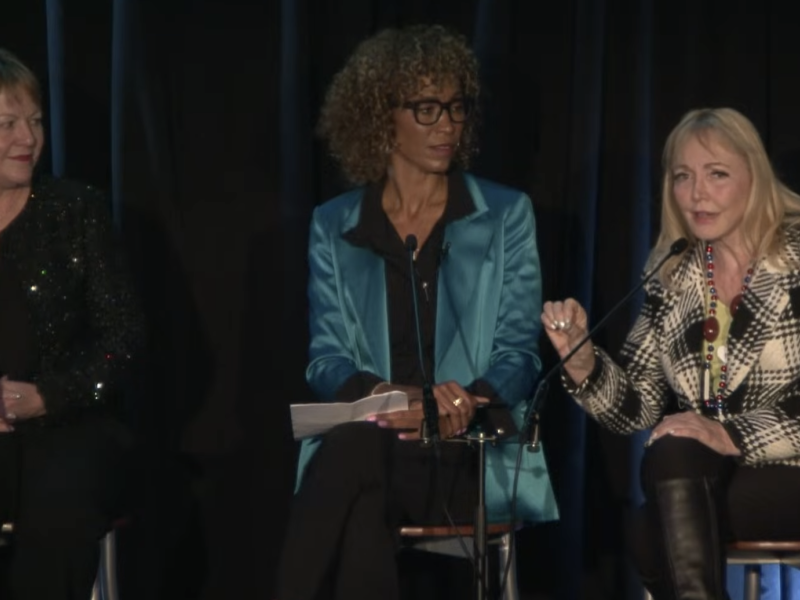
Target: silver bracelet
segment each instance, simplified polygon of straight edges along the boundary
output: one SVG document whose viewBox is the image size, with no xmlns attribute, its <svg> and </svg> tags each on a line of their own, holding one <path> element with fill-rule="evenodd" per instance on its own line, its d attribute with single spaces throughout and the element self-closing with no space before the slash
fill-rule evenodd
<svg viewBox="0 0 800 600">
<path fill-rule="evenodd" d="M 568 375 L 565 369 L 562 369 L 561 378 L 563 384 L 567 392 L 572 395 L 580 395 L 587 389 L 594 379 L 592 376 L 597 368 L 597 362 L 592 371 L 584 379 L 579 385 L 575 386 L 575 382 Z M 598 351 L 598 347 L 593 344 L 593 350 L 596 361 L 602 361 L 602 359 Z"/>
</svg>

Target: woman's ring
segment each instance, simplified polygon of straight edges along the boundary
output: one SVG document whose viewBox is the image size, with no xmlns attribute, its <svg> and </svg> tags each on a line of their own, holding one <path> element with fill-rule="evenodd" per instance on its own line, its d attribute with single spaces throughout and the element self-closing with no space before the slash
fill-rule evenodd
<svg viewBox="0 0 800 600">
<path fill-rule="evenodd" d="M 459 397 L 456 397 L 452 402 L 454 406 L 458 407 L 463 402 L 463 398 Z"/>
</svg>

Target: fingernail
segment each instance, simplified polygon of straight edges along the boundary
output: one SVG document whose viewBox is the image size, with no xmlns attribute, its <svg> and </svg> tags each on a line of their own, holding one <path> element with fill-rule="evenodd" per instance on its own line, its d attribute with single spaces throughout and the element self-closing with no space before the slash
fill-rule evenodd
<svg viewBox="0 0 800 600">
<path fill-rule="evenodd" d="M 365 420 L 370 422 L 374 422 L 377 421 L 377 417 L 375 416 L 368 416 Z"/>
<path fill-rule="evenodd" d="M 387 422 L 389 421 L 377 421 L 378 426 L 381 427 L 387 427 L 389 423 Z"/>
<path fill-rule="evenodd" d="M 398 434 L 398 438 L 402 440 L 404 440 L 408 438 L 408 434 L 403 433 L 399 433 L 401 434 Z"/>
<path fill-rule="evenodd" d="M 649 438 L 645 443 L 644 446 L 645 448 L 650 447 L 653 443 L 653 438 Z"/>
</svg>

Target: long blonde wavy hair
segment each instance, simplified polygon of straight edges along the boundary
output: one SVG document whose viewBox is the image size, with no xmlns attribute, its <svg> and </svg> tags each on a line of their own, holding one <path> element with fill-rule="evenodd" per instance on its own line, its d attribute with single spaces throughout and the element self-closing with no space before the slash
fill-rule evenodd
<svg viewBox="0 0 800 600">
<path fill-rule="evenodd" d="M 785 229 L 800 224 L 800 196 L 789 189 L 777 178 L 760 137 L 753 123 L 739 112 L 730 108 L 703 108 L 687 112 L 667 138 L 662 157 L 662 194 L 661 229 L 656 246 L 656 255 L 666 252 L 673 242 L 682 237 L 689 239 L 689 248 L 694 248 L 697 242 L 679 208 L 673 192 L 673 166 L 678 154 L 689 139 L 696 139 L 706 146 L 716 143 L 744 158 L 751 176 L 751 187 L 741 226 L 742 236 L 747 249 L 756 260 L 763 258 L 774 260 L 783 255 Z M 669 286 L 672 275 L 681 258 L 680 254 L 667 261 L 659 274 L 662 284 Z"/>
</svg>

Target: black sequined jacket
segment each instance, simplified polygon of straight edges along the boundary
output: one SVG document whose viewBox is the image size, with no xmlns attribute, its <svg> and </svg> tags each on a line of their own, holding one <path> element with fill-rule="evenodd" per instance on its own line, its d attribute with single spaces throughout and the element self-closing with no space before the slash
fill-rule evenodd
<svg viewBox="0 0 800 600">
<path fill-rule="evenodd" d="M 122 254 L 115 237 L 105 196 L 92 187 L 50 177 L 40 177 L 34 182 L 32 195 L 22 212 L 0 234 L 0 260 L 11 262 L 23 288 L 29 326 L 38 353 L 29 378 L 39 388 L 48 413 L 43 422 L 74 415 L 88 408 L 108 408 L 117 405 L 134 357 L 143 344 L 143 321 Z"/>
</svg>

